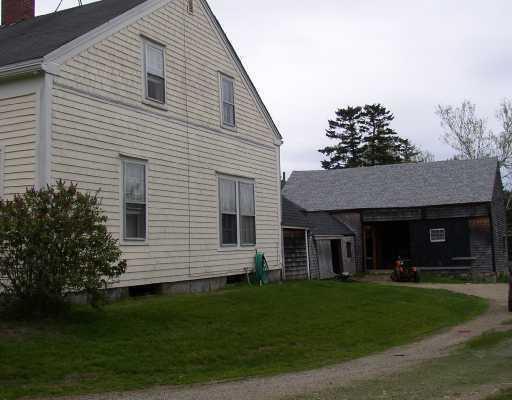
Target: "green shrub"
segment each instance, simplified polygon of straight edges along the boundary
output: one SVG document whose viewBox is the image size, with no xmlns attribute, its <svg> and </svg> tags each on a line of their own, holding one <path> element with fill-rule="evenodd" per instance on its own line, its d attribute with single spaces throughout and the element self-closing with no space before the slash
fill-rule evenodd
<svg viewBox="0 0 512 400">
<path fill-rule="evenodd" d="M 106 229 L 107 218 L 102 212 L 97 194 L 93 195 L 80 192 L 75 184 L 67 185 L 60 180 L 55 186 L 49 186 L 42 190 L 29 189 L 24 194 L 15 196 L 14 200 L 0 200 L 0 289 L 3 308 L 16 312 L 20 316 L 36 315 L 44 316 L 61 311 L 67 304 L 66 297 L 77 292 L 86 293 L 89 302 L 94 306 L 99 306 L 105 287 L 126 271 L 126 260 L 120 260 L 122 254 L 118 243 Z"/>
</svg>

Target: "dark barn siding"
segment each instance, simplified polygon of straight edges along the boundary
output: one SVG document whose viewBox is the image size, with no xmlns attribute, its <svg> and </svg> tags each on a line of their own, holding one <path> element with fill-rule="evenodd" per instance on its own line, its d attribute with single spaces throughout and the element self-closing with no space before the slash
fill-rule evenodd
<svg viewBox="0 0 512 400">
<path fill-rule="evenodd" d="M 307 256 L 305 238 L 305 230 L 300 230 L 284 229 L 283 233 L 285 266 L 286 270 L 286 280 L 298 280 L 307 279 Z"/>
<path fill-rule="evenodd" d="M 364 251 L 363 240 L 363 232 L 362 217 L 360 212 L 341 212 L 333 214 L 334 217 L 343 223 L 349 228 L 351 229 L 354 234 L 354 253 L 356 269 L 357 272 L 364 272 L 365 270 L 363 256 Z"/>
<path fill-rule="evenodd" d="M 491 272 L 493 269 L 493 261 L 491 227 L 491 221 L 489 217 L 481 217 L 479 218 L 474 218 L 469 221 L 471 244 L 471 254 L 474 259 L 472 263 L 473 270 L 476 272 Z"/>
<path fill-rule="evenodd" d="M 506 272 L 508 269 L 508 262 L 507 258 L 508 251 L 507 249 L 508 245 L 506 237 L 507 235 L 507 225 L 505 207 L 505 197 L 502 184 L 501 175 L 498 169 L 493 197 L 493 201 L 491 205 L 491 214 L 494 227 L 493 232 L 496 272 Z"/>
<path fill-rule="evenodd" d="M 411 235 L 411 246 L 413 263 L 417 266 L 422 267 L 443 267 L 458 266 L 458 263 L 452 258 L 471 257 L 468 220 L 464 219 L 442 219 L 440 220 L 432 220 L 414 221 L 410 223 Z M 446 242 L 440 243 L 431 243 L 430 238 L 430 229 L 442 229 L 446 229 Z"/>
</svg>

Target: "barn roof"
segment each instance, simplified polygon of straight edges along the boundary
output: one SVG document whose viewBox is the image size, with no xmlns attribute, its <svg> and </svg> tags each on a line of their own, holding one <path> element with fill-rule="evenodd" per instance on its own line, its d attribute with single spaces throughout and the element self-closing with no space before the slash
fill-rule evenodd
<svg viewBox="0 0 512 400">
<path fill-rule="evenodd" d="M 282 199 L 282 224 L 284 227 L 309 229 L 313 235 L 328 236 L 352 236 L 354 235 L 353 231 L 344 224 L 333 217 L 326 212 L 321 212 L 309 213 L 307 212 L 299 206 L 283 196 Z"/>
<path fill-rule="evenodd" d="M 30 60 L 41 58 L 64 45 L 111 20 L 145 1 L 146 0 L 103 0 L 96 2 L 45 15 L 39 16 L 13 24 L 0 26 L 0 66 L 4 66 Z"/>
<path fill-rule="evenodd" d="M 475 203 L 484 203 L 492 201 L 498 168 L 497 159 L 483 159 L 481 160 L 461 160 L 426 163 L 404 164 L 338 170 L 293 172 L 283 190 L 283 195 L 306 211 L 332 211 L 372 209 L 418 207 Z"/>
</svg>

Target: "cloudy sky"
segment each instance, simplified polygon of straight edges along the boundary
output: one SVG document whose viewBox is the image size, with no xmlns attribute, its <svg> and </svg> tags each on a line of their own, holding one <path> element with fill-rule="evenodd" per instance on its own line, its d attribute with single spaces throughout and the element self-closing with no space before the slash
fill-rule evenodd
<svg viewBox="0 0 512 400">
<path fill-rule="evenodd" d="M 434 111 L 437 104 L 458 104 L 467 98 L 476 103 L 479 111 L 493 125 L 495 110 L 504 97 L 512 98 L 512 2 L 508 0 L 392 0 L 385 2 L 378 0 L 322 0 L 317 2 L 301 0 L 262 0 L 256 1 L 210 0 L 211 6 L 227 32 L 285 138 L 282 158 L 283 170 L 319 169 L 321 156 L 316 150 L 327 143 L 323 132 L 337 107 L 379 102 L 392 110 L 396 117 L 394 126 L 399 133 L 435 154 L 437 159 L 449 158 L 451 151 L 440 140 L 442 131 Z M 60 0 L 36 0 L 38 14 L 54 10 Z M 77 0 L 63 0 L 63 8 L 77 5 Z"/>
</svg>

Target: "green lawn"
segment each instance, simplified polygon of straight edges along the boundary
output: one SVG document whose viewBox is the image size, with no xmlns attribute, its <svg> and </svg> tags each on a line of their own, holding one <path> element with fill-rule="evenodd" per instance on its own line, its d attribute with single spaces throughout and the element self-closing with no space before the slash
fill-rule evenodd
<svg viewBox="0 0 512 400">
<path fill-rule="evenodd" d="M 499 394 L 488 399 L 489 400 L 512 400 L 512 389 L 510 390 L 506 390 Z"/>
<path fill-rule="evenodd" d="M 69 320 L 35 325 L 0 323 L 0 399 L 14 399 L 24 396 L 44 396 L 135 389 L 156 385 L 185 384 L 309 369 L 358 357 L 411 341 L 440 329 L 474 317 L 485 310 L 487 305 L 483 300 L 442 291 L 367 284 L 346 284 L 335 282 L 302 282 L 256 288 L 237 287 L 215 294 L 149 298 L 125 301 L 106 307 L 101 313 L 81 306 L 76 308 Z"/>
</svg>

